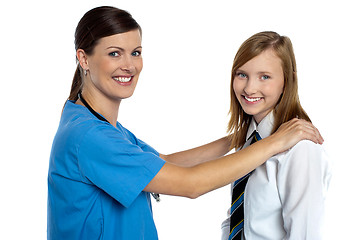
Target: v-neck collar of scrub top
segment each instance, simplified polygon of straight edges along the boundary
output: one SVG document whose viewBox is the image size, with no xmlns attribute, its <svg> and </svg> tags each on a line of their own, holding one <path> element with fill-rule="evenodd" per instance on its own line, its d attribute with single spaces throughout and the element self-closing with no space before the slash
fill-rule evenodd
<svg viewBox="0 0 361 240">
<path fill-rule="evenodd" d="M 99 118 L 91 112 L 91 110 L 85 106 L 78 104 L 74 103 L 77 101 L 71 100 L 68 101 L 74 104 L 74 107 L 78 108 L 85 113 L 85 112 L 90 116 L 93 118 L 96 118 L 101 121 L 105 123 L 103 124 L 107 124 L 111 125 L 107 120 L 105 121 Z M 117 121 L 116 123 L 116 127 L 115 128 L 120 131 L 124 132 L 122 128 L 124 127 Z M 106 119 L 103 115 L 98 112 L 95 113 L 99 114 L 102 118 Z M 95 111 L 94 109 L 93 111 Z"/>
</svg>

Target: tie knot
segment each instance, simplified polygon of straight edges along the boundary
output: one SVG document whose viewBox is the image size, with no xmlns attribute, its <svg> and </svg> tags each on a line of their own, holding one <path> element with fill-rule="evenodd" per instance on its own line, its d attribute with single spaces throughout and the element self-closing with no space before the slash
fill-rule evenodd
<svg viewBox="0 0 361 240">
<path fill-rule="evenodd" d="M 255 130 L 252 134 L 250 138 L 252 138 L 251 144 L 252 144 L 262 139 L 258 132 Z"/>
</svg>

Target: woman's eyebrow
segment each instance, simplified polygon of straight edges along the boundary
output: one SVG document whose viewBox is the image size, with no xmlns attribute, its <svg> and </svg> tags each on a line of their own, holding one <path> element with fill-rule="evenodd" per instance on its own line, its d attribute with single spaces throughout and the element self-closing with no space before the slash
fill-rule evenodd
<svg viewBox="0 0 361 240">
<path fill-rule="evenodd" d="M 120 47 L 114 46 L 110 46 L 105 49 L 109 49 L 114 48 L 119 50 L 124 51 L 124 49 Z"/>
<path fill-rule="evenodd" d="M 110 46 L 105 49 L 109 49 L 113 48 L 117 49 L 121 51 L 125 51 L 125 49 L 117 46 Z M 142 46 L 137 46 L 139 47 L 134 48 L 134 50 L 140 48 L 142 48 Z"/>
</svg>

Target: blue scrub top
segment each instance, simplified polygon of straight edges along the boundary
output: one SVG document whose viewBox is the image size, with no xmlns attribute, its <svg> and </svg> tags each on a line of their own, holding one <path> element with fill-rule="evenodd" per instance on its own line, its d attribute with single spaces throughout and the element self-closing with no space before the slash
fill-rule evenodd
<svg viewBox="0 0 361 240">
<path fill-rule="evenodd" d="M 67 101 L 63 111 L 58 130 L 54 139 L 50 157 L 48 180 L 48 239 L 84 239 L 88 240 L 95 239 L 146 239 L 153 240 L 158 239 L 157 233 L 152 214 L 152 208 L 149 193 L 142 191 L 164 165 L 164 161 L 159 157 L 159 153 L 142 141 L 138 139 L 128 130 L 118 123 L 116 128 L 110 124 L 98 119 L 86 108 L 71 101 Z"/>
</svg>

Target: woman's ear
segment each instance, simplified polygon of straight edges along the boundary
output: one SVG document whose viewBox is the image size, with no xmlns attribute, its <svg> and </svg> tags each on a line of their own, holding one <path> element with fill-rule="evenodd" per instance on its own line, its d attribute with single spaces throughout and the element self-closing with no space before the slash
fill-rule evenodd
<svg viewBox="0 0 361 240">
<path fill-rule="evenodd" d="M 84 71 L 87 71 L 89 68 L 88 63 L 87 56 L 84 50 L 82 49 L 78 49 L 76 52 L 77 60 L 78 60 L 80 65 Z"/>
</svg>

